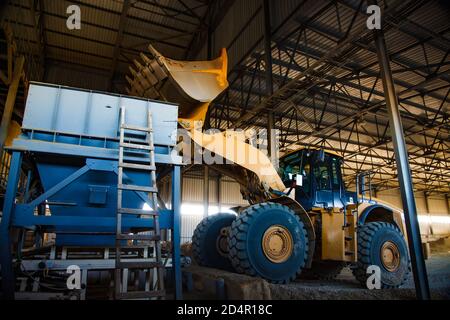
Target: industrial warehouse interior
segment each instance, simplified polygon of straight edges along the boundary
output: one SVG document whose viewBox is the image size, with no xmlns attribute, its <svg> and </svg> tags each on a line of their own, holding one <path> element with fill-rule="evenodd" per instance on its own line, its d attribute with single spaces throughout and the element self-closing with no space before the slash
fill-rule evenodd
<svg viewBox="0 0 450 320">
<path fill-rule="evenodd" d="M 277 314 L 276 300 L 450 300 L 450 3 L 445 0 L 282 0 L 6 0 L 0 2 L 0 279 L 2 300 L 140 300 L 150 305 L 161 300 L 184 301 L 177 314 L 210 317 L 215 314 L 267 316 Z M 230 302 L 223 311 L 191 306 L 198 300 Z M 240 308 L 231 301 L 260 301 Z"/>
</svg>

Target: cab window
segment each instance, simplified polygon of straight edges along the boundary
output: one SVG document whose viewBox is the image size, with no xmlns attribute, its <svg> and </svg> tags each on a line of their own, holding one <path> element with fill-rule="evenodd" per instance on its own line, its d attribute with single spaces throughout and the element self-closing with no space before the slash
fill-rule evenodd
<svg viewBox="0 0 450 320">
<path fill-rule="evenodd" d="M 330 179 L 329 170 L 327 165 L 327 161 L 321 163 L 314 167 L 314 178 L 316 182 L 317 188 L 319 190 L 330 190 Z"/>
<path fill-rule="evenodd" d="M 302 187 L 305 192 L 308 193 L 309 193 L 310 189 L 310 164 L 308 163 L 307 162 L 304 166 L 302 174 L 303 174 L 303 183 Z"/>
<path fill-rule="evenodd" d="M 309 157 L 302 152 L 298 152 L 285 157 L 280 160 L 280 168 L 279 172 L 282 179 L 284 183 L 288 183 L 291 181 L 290 176 L 294 179 L 296 174 L 302 175 L 302 184 L 301 188 L 306 192 L 309 192 L 310 188 L 310 170 Z"/>
</svg>

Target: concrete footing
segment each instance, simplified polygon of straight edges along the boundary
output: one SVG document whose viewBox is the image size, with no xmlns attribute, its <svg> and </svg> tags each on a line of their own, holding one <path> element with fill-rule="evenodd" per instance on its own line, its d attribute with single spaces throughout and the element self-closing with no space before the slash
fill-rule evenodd
<svg viewBox="0 0 450 320">
<path fill-rule="evenodd" d="M 217 288 L 221 288 L 221 285 L 218 285 L 218 281 L 224 283 L 225 298 L 231 300 L 271 300 L 271 293 L 269 285 L 265 280 L 225 271 L 197 266 L 191 266 L 184 270 L 184 273 L 191 273 L 193 282 L 193 290 L 203 296 L 217 297 L 221 295 L 221 292 L 217 292 Z"/>
</svg>

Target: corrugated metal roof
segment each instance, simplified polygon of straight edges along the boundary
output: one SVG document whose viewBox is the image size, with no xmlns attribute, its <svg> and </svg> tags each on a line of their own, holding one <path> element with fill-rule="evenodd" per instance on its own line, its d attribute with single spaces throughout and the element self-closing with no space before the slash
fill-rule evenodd
<svg viewBox="0 0 450 320">
<path fill-rule="evenodd" d="M 251 127 L 265 126 L 266 120 L 262 114 L 275 107 L 276 125 L 282 129 L 286 147 L 295 148 L 299 139 L 306 144 L 323 144 L 340 150 L 349 157 L 356 151 L 368 149 L 370 154 L 363 152 L 351 158 L 368 162 L 360 168 L 370 167 L 367 163 L 387 164 L 392 156 L 392 145 L 384 143 L 377 145 L 389 121 L 383 106 L 384 98 L 382 80 L 376 80 L 380 72 L 372 34 L 364 29 L 366 18 L 364 0 L 358 13 L 359 0 L 286 0 L 271 2 L 273 78 L 275 91 L 283 87 L 289 80 L 300 76 L 310 66 L 329 53 L 337 53 L 340 41 L 360 28 L 363 35 L 347 45 L 341 56 L 326 60 L 316 71 L 317 75 L 299 79 L 291 102 L 288 95 L 274 105 L 264 107 L 247 125 Z M 182 60 L 195 44 L 193 39 L 206 29 L 208 6 L 206 2 L 194 0 L 144 0 L 133 2 L 123 26 L 123 34 L 116 69 L 111 71 L 124 0 L 87 0 L 65 1 L 42 0 L 44 16 L 45 54 L 49 65 L 48 80 L 68 84 L 72 83 L 107 89 L 112 73 L 119 88 L 130 63 L 151 43 L 166 56 Z M 407 143 L 412 156 L 412 166 L 416 179 L 428 179 L 424 168 L 431 165 L 437 168 L 433 174 L 435 181 L 440 173 L 450 180 L 449 151 L 448 99 L 450 60 L 450 12 L 444 1 L 407 0 L 400 5 L 402 9 L 398 17 L 387 17 L 383 25 L 401 110 Z M 228 48 L 231 87 L 222 97 L 211 112 L 211 123 L 223 129 L 231 126 L 244 114 L 265 101 L 266 89 L 263 42 L 264 20 L 262 0 L 238 1 L 216 0 L 215 4 L 225 7 L 232 3 L 213 32 L 213 52 L 217 53 L 222 46 Z M 9 0 L 6 16 L 14 31 L 20 51 L 36 59 L 40 54 L 29 0 Z M 67 7 L 72 4 L 80 5 L 82 17 L 82 30 L 71 30 L 66 29 Z M 198 57 L 206 57 L 206 40 L 197 49 Z M 330 85 L 335 86 L 331 93 L 332 99 L 326 102 Z M 381 106 L 365 112 L 360 111 L 370 105 Z M 59 74 L 65 64 L 70 73 Z M 262 61 L 255 70 L 256 60 Z M 429 149 L 435 153 L 423 155 Z M 385 1 L 380 1 L 383 11 Z M 359 166 L 352 164 L 353 170 Z"/>
</svg>

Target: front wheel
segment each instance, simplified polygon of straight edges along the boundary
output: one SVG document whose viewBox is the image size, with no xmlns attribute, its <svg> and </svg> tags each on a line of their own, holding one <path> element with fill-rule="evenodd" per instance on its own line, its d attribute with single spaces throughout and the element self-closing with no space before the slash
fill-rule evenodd
<svg viewBox="0 0 450 320">
<path fill-rule="evenodd" d="M 410 273 L 410 263 L 407 245 L 403 236 L 396 226 L 390 223 L 382 222 L 370 222 L 360 227 L 358 231 L 358 261 L 356 267 L 352 270 L 355 277 L 365 288 L 367 285 L 367 279 L 371 275 L 367 273 L 367 268 L 372 265 L 378 266 L 381 271 L 381 288 L 397 288 L 404 284 L 408 278 Z"/>
<path fill-rule="evenodd" d="M 237 219 L 232 223 L 229 241 L 229 257 L 234 268 L 239 273 L 261 277 L 273 283 L 286 283 L 295 279 L 305 265 L 308 255 L 308 240 L 306 231 L 303 224 L 291 209 L 283 205 L 271 203 L 262 203 L 250 207 L 243 211 Z"/>
</svg>

